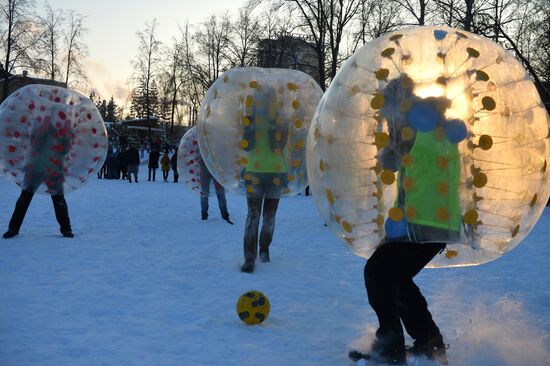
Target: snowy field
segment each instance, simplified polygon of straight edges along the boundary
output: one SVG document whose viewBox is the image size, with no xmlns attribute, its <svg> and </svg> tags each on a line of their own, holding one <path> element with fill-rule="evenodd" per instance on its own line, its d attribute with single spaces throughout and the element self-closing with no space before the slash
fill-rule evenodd
<svg viewBox="0 0 550 366">
<path fill-rule="evenodd" d="M 246 217 L 246 203 L 244 197 L 228 195 L 229 210 L 235 225 L 231 226 L 221 220 L 215 198 L 211 198 L 210 219 L 204 222 L 200 220 L 199 197 L 179 183 L 147 182 L 142 168 L 140 184 L 94 179 L 83 188 L 67 196 L 75 239 L 61 238 L 49 196 L 35 196 L 18 237 L 0 242 L 0 366 L 49 365 L 143 365 L 350 366 L 346 351 L 352 347 L 366 348 L 375 329 L 377 319 L 368 304 L 362 278 L 364 260 L 351 254 L 322 223 L 311 197 L 298 196 L 281 201 L 269 264 L 257 264 L 254 274 L 241 274 L 243 229 Z M 417 280 L 450 347 L 448 354 L 450 365 L 550 365 L 550 209 L 521 246 L 501 259 L 478 267 L 424 270 Z M 262 290 L 271 301 L 271 315 L 260 326 L 247 326 L 237 318 L 235 307 L 238 296 L 250 289 Z M 0 224 L 4 233 L 19 192 L 17 187 L 0 177 Z M 432 365 L 426 360 L 411 360 L 410 365 Z"/>
</svg>

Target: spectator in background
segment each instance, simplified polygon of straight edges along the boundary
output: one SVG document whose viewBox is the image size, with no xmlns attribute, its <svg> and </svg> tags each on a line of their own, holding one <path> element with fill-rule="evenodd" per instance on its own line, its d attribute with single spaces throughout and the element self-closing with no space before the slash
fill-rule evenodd
<svg viewBox="0 0 550 366">
<path fill-rule="evenodd" d="M 163 173 L 163 178 L 164 182 L 168 182 L 167 181 L 169 174 L 171 164 L 171 160 L 169 156 L 167 151 L 166 150 L 164 154 L 162 157 L 160 162 L 161 164 L 161 169 Z"/>
<path fill-rule="evenodd" d="M 119 172 L 120 170 L 120 176 L 119 178 L 123 179 L 127 179 L 128 174 L 127 173 L 127 161 L 126 148 L 121 146 L 121 148 L 117 157 Z"/>
<path fill-rule="evenodd" d="M 173 183 L 178 183 L 179 175 L 177 168 L 177 161 L 178 149 L 176 148 L 173 155 L 172 154 L 171 163 L 171 167 L 173 171 L 174 178 L 173 179 Z"/>
<path fill-rule="evenodd" d="M 155 181 L 156 173 L 156 169 L 158 169 L 159 165 L 160 153 L 156 145 L 153 145 L 153 148 L 149 154 L 149 158 L 148 167 L 149 168 L 148 175 L 148 181 L 151 181 L 151 177 L 153 181 Z"/>
<path fill-rule="evenodd" d="M 140 158 L 139 153 L 135 145 L 135 144 L 132 143 L 126 154 L 127 154 L 128 178 L 129 182 L 132 183 L 132 174 L 134 175 L 135 183 L 138 183 L 138 175 L 140 162 Z"/>
</svg>

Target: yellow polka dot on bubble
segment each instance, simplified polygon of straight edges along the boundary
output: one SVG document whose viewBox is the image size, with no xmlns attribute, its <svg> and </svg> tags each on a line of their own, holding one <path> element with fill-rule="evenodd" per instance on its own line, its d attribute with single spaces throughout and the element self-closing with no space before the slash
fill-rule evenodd
<svg viewBox="0 0 550 366">
<path fill-rule="evenodd" d="M 408 99 L 404 99 L 406 100 L 401 101 L 400 106 L 400 111 L 402 112 L 406 112 L 410 110 L 412 106 L 412 101 Z"/>
<path fill-rule="evenodd" d="M 251 106 L 252 108 L 253 104 L 254 100 L 252 95 L 248 95 L 246 98 L 245 103 L 246 106 L 250 108 Z"/>
<path fill-rule="evenodd" d="M 353 232 L 352 231 L 352 227 L 351 224 L 346 221 L 342 221 L 342 226 L 345 231 L 349 233 Z"/>
<path fill-rule="evenodd" d="M 376 224 L 380 226 L 384 225 L 384 216 L 382 215 L 377 215 L 376 219 L 375 220 Z"/>
<path fill-rule="evenodd" d="M 388 213 L 389 218 L 393 221 L 398 222 L 402 220 L 404 216 L 402 209 L 398 207 L 393 207 L 395 208 L 391 208 Z"/>
<path fill-rule="evenodd" d="M 416 208 L 412 207 L 408 207 L 406 210 L 406 216 L 409 220 L 413 220 L 416 219 L 417 216 L 417 212 Z"/>
<path fill-rule="evenodd" d="M 295 128 L 299 129 L 300 128 L 303 126 L 303 122 L 299 119 L 295 119 L 294 122 L 294 124 Z"/>
<path fill-rule="evenodd" d="M 375 133 L 375 144 L 377 147 L 377 148 L 381 149 L 388 146 L 390 142 L 390 140 L 389 135 L 385 132 Z"/>
<path fill-rule="evenodd" d="M 384 184 L 389 185 L 393 184 L 395 181 L 395 175 L 393 171 L 389 170 L 383 170 L 381 174 L 381 180 Z"/>
<path fill-rule="evenodd" d="M 448 168 L 448 159 L 445 157 L 441 156 L 437 158 L 437 165 L 440 169 L 444 169 L 443 170 Z"/>
<path fill-rule="evenodd" d="M 325 170 L 325 165 L 323 160 L 320 160 L 319 167 L 322 172 L 326 171 Z"/>
<path fill-rule="evenodd" d="M 248 117 L 243 117 L 241 120 L 242 125 L 245 127 L 246 127 L 250 125 L 250 121 Z"/>
<path fill-rule="evenodd" d="M 244 176 L 245 180 L 250 180 L 252 179 L 252 175 L 250 173 L 246 173 Z"/>
<path fill-rule="evenodd" d="M 438 183 L 438 192 L 443 195 L 447 195 L 449 192 L 449 185 L 447 182 L 443 181 Z"/>
<path fill-rule="evenodd" d="M 284 194 L 286 195 L 290 193 L 290 189 L 289 188 L 285 188 L 283 191 L 283 195 Z"/>
<path fill-rule="evenodd" d="M 295 178 L 294 175 L 288 175 L 288 181 L 290 182 L 294 181 Z"/>
<path fill-rule="evenodd" d="M 389 70 L 385 68 L 380 68 L 375 74 L 376 79 L 381 81 L 386 80 L 389 75 Z"/>
<path fill-rule="evenodd" d="M 252 179 L 252 183 L 255 185 L 257 185 L 259 182 L 259 178 L 257 177 L 253 177 Z"/>
<path fill-rule="evenodd" d="M 251 88 L 256 88 L 258 85 L 257 81 L 254 80 L 250 82 L 249 85 Z"/>
<path fill-rule="evenodd" d="M 275 132 L 275 139 L 276 141 L 280 141 L 282 137 L 282 135 L 280 131 L 276 131 L 278 132 Z"/>
<path fill-rule="evenodd" d="M 292 91 L 298 90 L 297 89 L 297 85 L 294 83 L 290 82 L 287 84 L 287 88 Z"/>
<path fill-rule="evenodd" d="M 473 180 L 473 184 L 475 187 L 480 188 L 484 187 L 487 183 L 487 176 L 483 173 L 480 172 L 475 174 Z"/>
<path fill-rule="evenodd" d="M 246 188 L 246 189 L 248 193 L 252 193 L 254 192 L 254 188 L 252 186 L 248 185 Z"/>
<path fill-rule="evenodd" d="M 280 178 L 276 177 L 273 179 L 273 184 L 277 186 L 280 185 L 281 181 Z"/>
<path fill-rule="evenodd" d="M 411 165 L 413 163 L 413 159 L 411 155 L 407 153 L 408 154 L 404 154 L 401 160 L 402 165 L 407 167 Z"/>
<path fill-rule="evenodd" d="M 282 168 L 280 164 L 276 164 L 275 167 L 276 171 L 280 171 Z"/>
<path fill-rule="evenodd" d="M 491 136 L 487 135 L 482 135 L 481 137 L 480 135 L 479 141 L 478 143 L 480 148 L 484 150 L 488 150 L 492 147 L 493 143 Z"/>
<path fill-rule="evenodd" d="M 254 168 L 259 169 L 261 165 L 260 162 L 255 162 L 254 167 Z"/>
<path fill-rule="evenodd" d="M 224 76 L 223 81 L 225 84 L 228 80 L 229 82 L 229 77 L 228 76 Z"/>
<path fill-rule="evenodd" d="M 334 195 L 333 194 L 330 190 L 326 190 L 326 196 L 329 202 L 329 203 L 333 204 L 335 201 Z"/>
<path fill-rule="evenodd" d="M 241 157 L 239 160 L 239 164 L 242 165 L 247 165 L 248 163 L 248 158 L 246 157 Z"/>
<path fill-rule="evenodd" d="M 494 99 L 490 97 L 483 97 L 482 100 L 482 104 L 485 109 L 489 111 L 491 111 L 495 109 L 496 107 L 496 103 Z"/>
<path fill-rule="evenodd" d="M 406 177 L 403 182 L 403 184 L 404 188 L 408 191 L 412 190 L 414 186 L 414 180 L 410 177 Z"/>
<path fill-rule="evenodd" d="M 376 94 L 371 101 L 371 107 L 374 109 L 379 109 L 383 108 L 385 103 L 385 99 L 383 94 Z"/>
<path fill-rule="evenodd" d="M 447 221 L 449 218 L 449 212 L 447 208 L 445 207 L 441 207 L 437 209 L 436 214 L 436 219 L 440 221 Z"/>
<path fill-rule="evenodd" d="M 299 140 L 297 141 L 296 141 L 295 145 L 295 149 L 299 150 L 303 148 L 304 146 L 304 142 L 303 140 Z"/>
<path fill-rule="evenodd" d="M 447 250 L 445 254 L 445 257 L 449 259 L 451 259 L 457 256 L 458 254 L 458 252 L 454 250 Z"/>
<path fill-rule="evenodd" d="M 413 129 L 409 127 L 406 127 L 402 129 L 401 133 L 403 140 L 408 141 L 414 138 L 414 131 Z"/>
<path fill-rule="evenodd" d="M 468 210 L 463 216 L 464 223 L 467 224 L 472 225 L 476 223 L 478 219 L 478 214 L 476 210 L 472 209 L 470 210 Z"/>
<path fill-rule="evenodd" d="M 249 144 L 250 143 L 246 140 L 242 140 L 239 144 L 239 145 L 241 149 L 245 149 L 248 148 Z"/>
<path fill-rule="evenodd" d="M 440 141 L 443 140 L 446 136 L 445 131 L 443 127 L 437 127 L 434 132 L 435 134 L 436 139 Z"/>
<path fill-rule="evenodd" d="M 293 100 L 292 103 L 292 108 L 294 109 L 298 109 L 300 106 L 300 102 L 297 100 Z"/>
<path fill-rule="evenodd" d="M 300 166 L 302 162 L 301 161 L 301 160 L 296 159 L 292 161 L 292 166 L 297 168 L 298 167 Z"/>
</svg>

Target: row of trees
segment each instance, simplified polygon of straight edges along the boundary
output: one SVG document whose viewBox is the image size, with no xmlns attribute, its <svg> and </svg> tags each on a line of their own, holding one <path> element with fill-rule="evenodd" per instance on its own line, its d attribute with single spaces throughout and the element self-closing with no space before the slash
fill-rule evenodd
<svg viewBox="0 0 550 366">
<path fill-rule="evenodd" d="M 262 39 L 280 39 L 298 35 L 308 40 L 307 45 L 315 52 L 317 61 L 316 65 L 307 65 L 309 70 L 314 70 L 320 86 L 325 89 L 333 78 L 343 62 L 361 46 L 374 38 L 403 27 L 418 25 L 447 25 L 485 36 L 501 44 L 515 54 L 528 70 L 539 88 L 549 98 L 546 87 L 550 81 L 550 0 L 249 0 L 246 6 L 232 16 L 228 14 L 212 15 L 197 25 L 184 24 L 169 44 L 162 43 L 157 36 L 159 24 L 156 20 L 146 23 L 143 29 L 137 32 L 140 50 L 133 63 L 135 87 L 132 98 L 132 115 L 139 117 L 157 115 L 174 123 L 187 117 L 192 125 L 196 117 L 196 112 L 209 86 L 228 68 L 255 65 Z"/>
<path fill-rule="evenodd" d="M 87 47 L 84 41 L 84 37 L 86 30 L 83 16 L 75 12 L 52 8 L 48 3 L 38 8 L 35 0 L 0 0 L 0 56 L 2 61 L 3 75 L 3 81 L 1 101 L 7 97 L 9 76 L 23 70 L 32 70 L 35 74 L 49 79 L 63 82 L 68 86 L 73 86 L 86 80 L 86 75 L 81 63 L 87 55 Z"/>
</svg>

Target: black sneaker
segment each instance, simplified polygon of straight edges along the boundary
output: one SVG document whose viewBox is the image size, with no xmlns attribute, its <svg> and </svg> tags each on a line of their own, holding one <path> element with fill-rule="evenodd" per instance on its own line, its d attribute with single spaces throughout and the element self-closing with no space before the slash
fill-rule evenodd
<svg viewBox="0 0 550 366">
<path fill-rule="evenodd" d="M 68 238 L 72 238 L 74 237 L 74 233 L 73 235 L 72 231 L 63 231 L 65 232 L 61 232 L 63 236 L 64 237 Z"/>
<path fill-rule="evenodd" d="M 259 254 L 259 258 L 262 263 L 265 263 L 270 262 L 269 249 L 265 249 L 265 250 L 260 249 Z"/>
<path fill-rule="evenodd" d="M 3 234 L 3 238 L 6 239 L 8 239 L 14 237 L 18 235 L 18 232 L 13 231 L 9 230 L 7 231 Z"/>
<path fill-rule="evenodd" d="M 255 261 L 252 259 L 245 259 L 245 261 L 243 265 L 241 267 L 241 271 L 247 273 L 251 273 L 254 271 Z"/>
<path fill-rule="evenodd" d="M 235 225 L 234 224 L 230 219 L 228 215 L 227 217 L 223 217 L 223 221 L 224 220 L 231 225 Z"/>
<path fill-rule="evenodd" d="M 201 220 L 207 220 L 208 216 L 209 215 L 201 215 Z"/>
<path fill-rule="evenodd" d="M 406 350 L 416 356 L 423 355 L 429 359 L 437 362 L 442 365 L 447 365 L 448 361 L 446 355 L 446 349 L 447 347 L 443 341 L 443 339 L 441 336 L 437 336 L 426 342 L 421 342 L 415 341 L 412 347 L 411 347 Z"/>
</svg>

